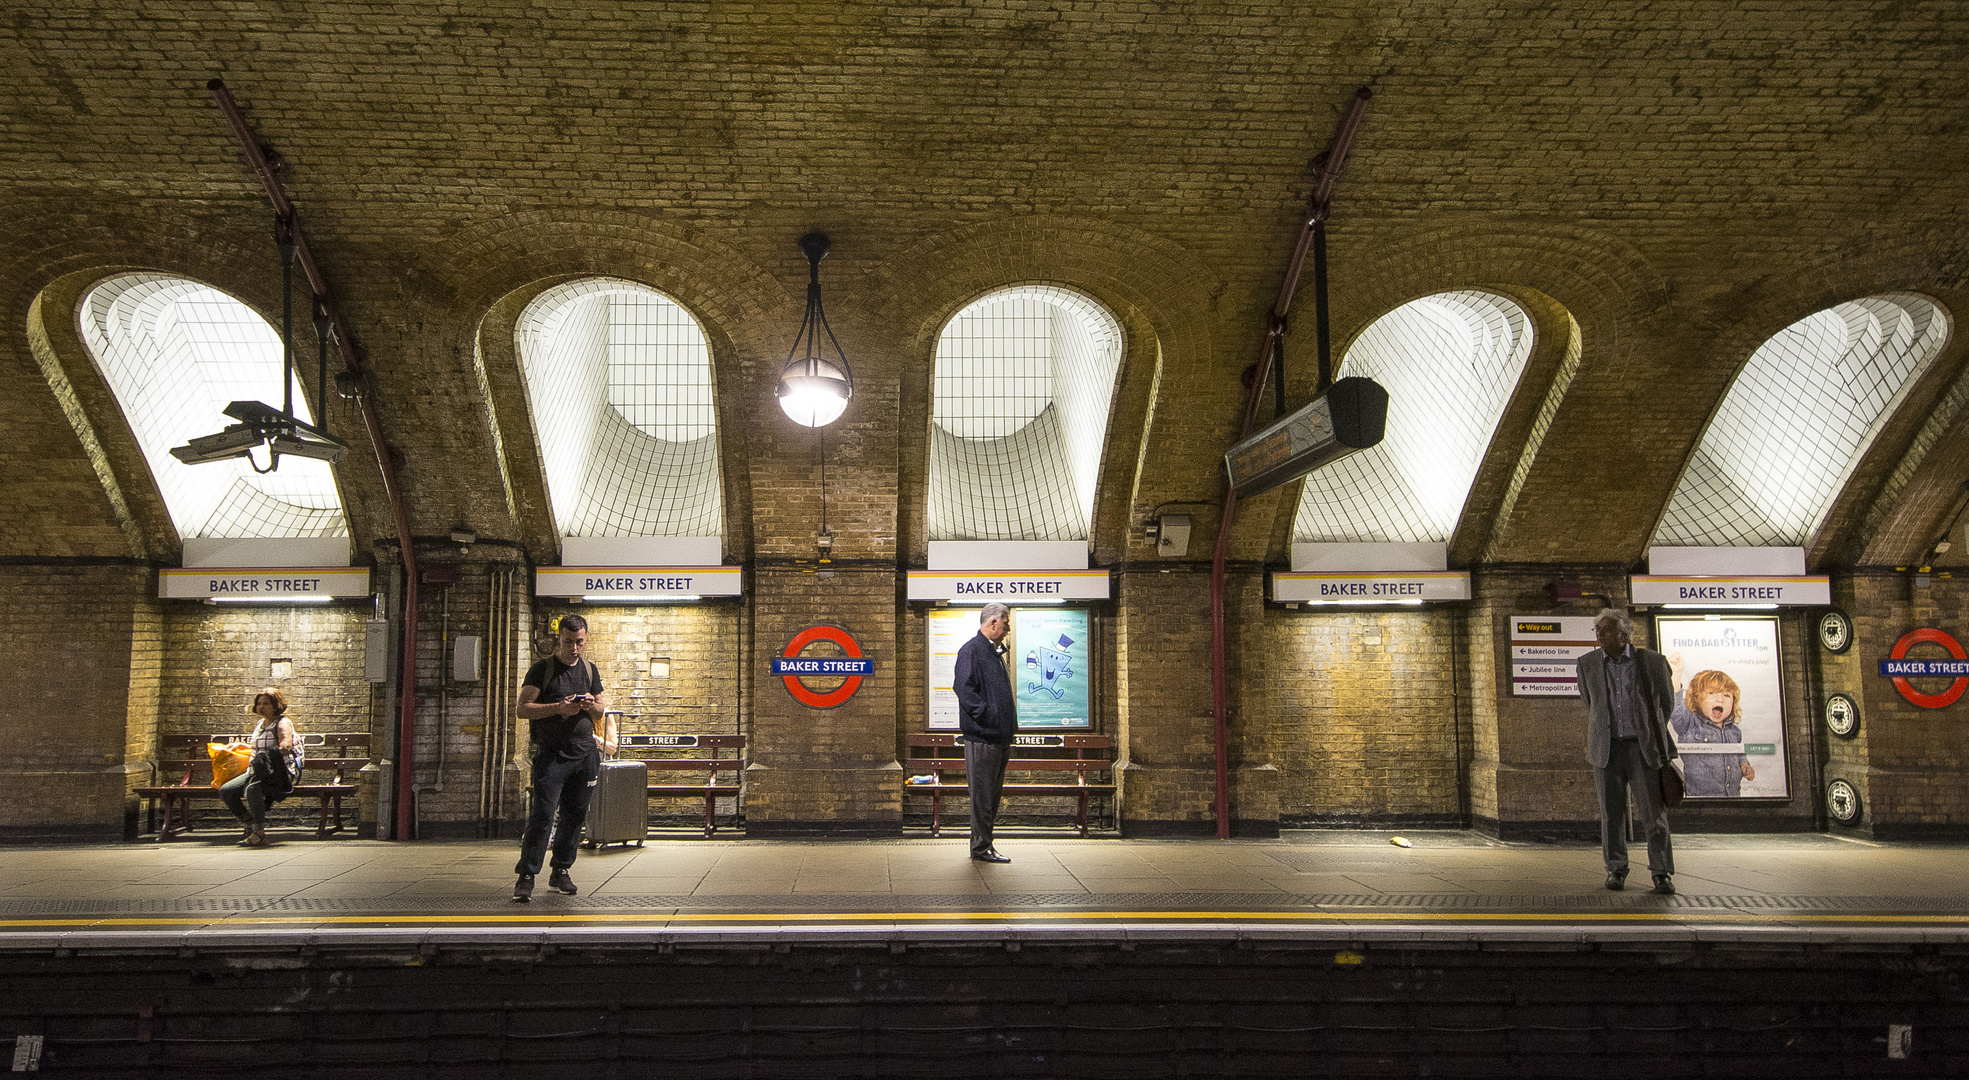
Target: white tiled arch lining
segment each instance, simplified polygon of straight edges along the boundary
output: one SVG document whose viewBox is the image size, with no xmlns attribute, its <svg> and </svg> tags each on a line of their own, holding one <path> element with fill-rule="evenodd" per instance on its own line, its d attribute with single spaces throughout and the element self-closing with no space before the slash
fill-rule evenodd
<svg viewBox="0 0 1969 1080">
<path fill-rule="evenodd" d="M 91 289 L 77 309 L 78 329 L 94 363 L 110 387 L 144 455 L 181 539 L 216 539 L 347 536 L 347 524 L 330 465 L 323 461 L 283 456 L 276 471 L 258 475 L 244 459 L 187 466 L 169 455 L 170 448 L 234 423 L 220 411 L 232 400 L 255 400 L 278 406 L 282 399 L 282 355 L 278 332 L 248 306 L 215 288 L 177 276 L 135 272 L 111 277 Z M 295 414 L 313 420 L 298 382 L 294 389 Z"/>
</svg>

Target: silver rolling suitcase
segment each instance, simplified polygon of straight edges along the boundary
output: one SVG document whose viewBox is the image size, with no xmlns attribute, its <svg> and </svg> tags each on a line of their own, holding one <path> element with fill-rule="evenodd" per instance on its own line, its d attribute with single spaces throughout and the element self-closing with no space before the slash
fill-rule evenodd
<svg viewBox="0 0 1969 1080">
<path fill-rule="evenodd" d="M 648 827 L 648 768 L 644 762 L 631 760 L 603 760 L 586 818 L 584 847 L 592 849 L 616 843 L 644 845 Z"/>
</svg>

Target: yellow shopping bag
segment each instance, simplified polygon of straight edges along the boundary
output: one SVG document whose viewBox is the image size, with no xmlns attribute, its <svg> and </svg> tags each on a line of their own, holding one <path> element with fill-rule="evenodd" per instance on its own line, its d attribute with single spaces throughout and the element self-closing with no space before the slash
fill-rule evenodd
<svg viewBox="0 0 1969 1080">
<path fill-rule="evenodd" d="M 212 786 L 217 788 L 248 770 L 252 755 L 250 744 L 245 743 L 213 743 L 208 743 L 208 753 L 211 759 L 213 777 Z"/>
</svg>

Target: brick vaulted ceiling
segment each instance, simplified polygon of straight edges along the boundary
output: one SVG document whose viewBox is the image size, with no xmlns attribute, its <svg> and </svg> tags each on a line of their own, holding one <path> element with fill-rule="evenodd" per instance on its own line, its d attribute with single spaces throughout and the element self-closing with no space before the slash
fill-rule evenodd
<svg viewBox="0 0 1969 1080">
<path fill-rule="evenodd" d="M 1306 168 L 1360 84 L 1376 94 L 1336 202 L 1331 237 L 1337 343 L 1403 302 L 1446 289 L 1484 287 L 1523 303 L 1542 335 L 1452 541 L 1456 560 L 1627 563 L 1639 557 L 1707 421 L 1738 369 L 1764 338 L 1833 303 L 1896 290 L 1931 296 L 1959 323 L 1969 308 L 1969 100 L 1962 93 L 1969 15 L 1949 0 L 1621 3 L 1000 3 L 190 3 L 14 0 L 0 22 L 0 337 L 0 557 L 176 557 L 169 525 L 76 346 L 72 312 L 81 291 L 111 270 L 147 268 L 199 278 L 277 316 L 280 297 L 269 210 L 204 87 L 224 77 L 263 141 L 278 150 L 312 244 L 373 362 L 385 431 L 401 452 L 416 534 L 467 524 L 553 557 L 524 467 L 499 465 L 514 319 L 525 298 L 572 276 L 607 273 L 661 288 L 706 324 L 718 370 L 729 543 L 741 560 L 807 545 L 810 440 L 771 408 L 771 375 L 798 325 L 805 265 L 792 240 L 816 226 L 836 239 L 823 273 L 831 317 L 857 367 L 858 395 L 835 435 L 843 556 L 920 558 L 930 359 L 941 323 L 986 289 L 1018 281 L 1058 281 L 1109 304 L 1129 338 L 1094 519 L 1103 561 L 1147 556 L 1130 525 L 1161 501 L 1214 498 L 1249 363 L 1306 194 Z M 1855 473 L 1811 549 L 1820 566 L 1906 560 L 1934 536 L 1969 468 L 1969 422 L 1949 411 L 1965 352 L 1954 338 Z M 369 449 L 345 410 L 329 415 L 358 445 L 339 473 L 358 546 L 392 534 Z M 1238 558 L 1281 556 L 1297 487 L 1257 501 L 1239 528 Z M 1295 396 L 1311 390 L 1310 303 L 1289 342 Z M 1579 327 L 1577 373 L 1559 378 L 1569 317 Z M 1556 403 L 1549 430 L 1526 451 L 1541 408 Z"/>
</svg>

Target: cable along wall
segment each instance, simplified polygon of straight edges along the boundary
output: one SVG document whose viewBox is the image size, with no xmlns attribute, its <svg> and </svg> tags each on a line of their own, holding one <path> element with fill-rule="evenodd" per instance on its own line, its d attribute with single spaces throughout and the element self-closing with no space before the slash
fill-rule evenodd
<svg viewBox="0 0 1969 1080">
<path fill-rule="evenodd" d="M 1770 338 L 1752 354 L 1716 411 L 1673 494 L 1652 543 L 1658 546 L 1801 546 L 1809 543 L 1874 438 L 1943 348 L 1950 331 L 1948 316 L 1934 303 L 1914 294 L 1886 294 L 1840 304 L 1806 317 Z"/>
<path fill-rule="evenodd" d="M 1454 532 L 1480 464 L 1529 357 L 1534 337 L 1529 318 L 1519 306 L 1502 296 L 1478 291 L 1455 291 L 1414 300 L 1375 320 L 1350 347 L 1336 377 L 1360 376 L 1373 379 L 1387 389 L 1391 398 L 1384 441 L 1306 477 L 1292 533 L 1296 542 L 1447 542 Z"/>
<path fill-rule="evenodd" d="M 251 308 L 224 292 L 185 278 L 150 272 L 114 276 L 91 289 L 78 308 L 78 330 L 96 367 L 112 391 L 144 455 L 181 539 L 228 539 L 348 536 L 347 522 L 329 463 L 284 455 L 277 470 L 258 474 L 246 458 L 188 465 L 169 455 L 171 447 L 217 432 L 234 421 L 221 412 L 233 400 L 253 400 L 277 406 L 282 402 L 282 345 L 277 330 Z M 314 421 L 297 378 L 294 387 L 294 413 L 304 421 Z M 261 448 L 253 459 L 265 465 L 268 453 Z"/>
<path fill-rule="evenodd" d="M 936 345 L 928 482 L 928 535 L 935 540 L 1086 540 L 1124 340 L 1119 323 L 1103 305 L 1076 291 L 1053 285 L 1026 284 L 994 290 L 963 309 L 947 323 Z"/>
<path fill-rule="evenodd" d="M 701 325 L 681 306 L 648 286 L 616 279 L 586 279 L 548 289 L 526 307 L 516 326 L 516 343 L 556 526 L 562 536 L 721 536 L 723 515 L 711 352 Z"/>
</svg>

